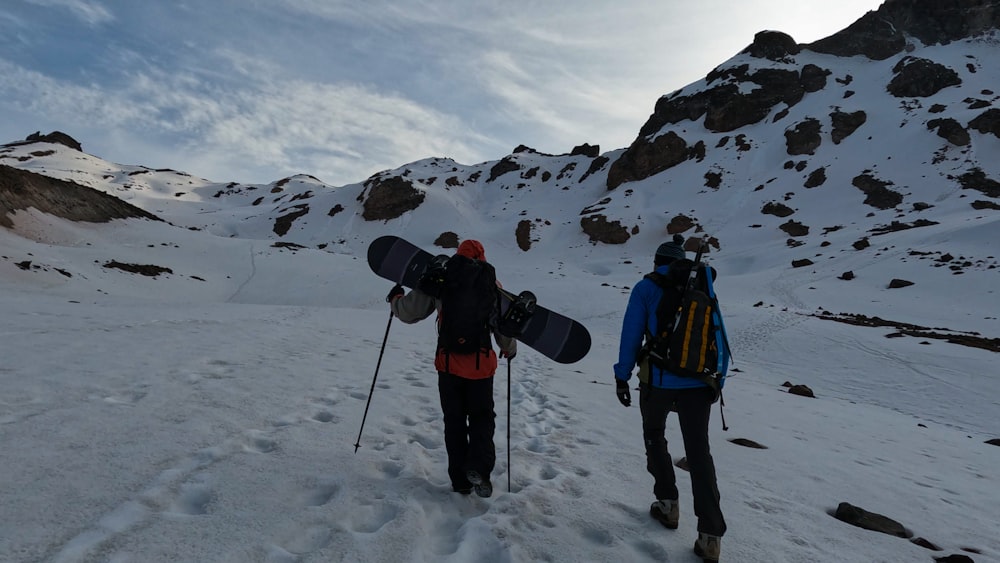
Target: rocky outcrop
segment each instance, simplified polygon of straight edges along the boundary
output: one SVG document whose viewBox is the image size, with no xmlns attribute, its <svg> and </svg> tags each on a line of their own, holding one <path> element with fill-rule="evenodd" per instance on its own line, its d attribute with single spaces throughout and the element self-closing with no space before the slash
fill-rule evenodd
<svg viewBox="0 0 1000 563">
<path fill-rule="evenodd" d="M 893 67 L 894 76 L 886 88 L 895 97 L 929 97 L 947 87 L 960 85 L 962 81 L 955 71 L 943 65 L 927 59 L 912 57 L 905 57 Z"/>
<path fill-rule="evenodd" d="M 900 523 L 883 515 L 868 511 L 864 509 L 842 501 L 838 506 L 834 515 L 837 519 L 849 524 L 868 530 L 880 532 L 902 538 L 909 538 L 913 535 Z"/>
<path fill-rule="evenodd" d="M 600 155 L 600 145 L 592 145 L 585 143 L 575 147 L 571 150 L 570 156 L 580 155 L 595 158 Z"/>
<path fill-rule="evenodd" d="M 972 141 L 967 130 L 957 121 L 951 118 L 931 119 L 927 124 L 928 129 L 935 130 L 938 136 L 957 146 L 966 146 Z"/>
<path fill-rule="evenodd" d="M 366 192 L 362 194 L 363 202 L 363 211 L 362 216 L 366 221 L 389 220 L 397 218 L 407 212 L 417 208 L 424 200 L 426 196 L 425 192 L 414 187 L 412 182 L 399 176 L 393 176 L 386 178 L 375 176 L 365 182 Z"/>
<path fill-rule="evenodd" d="M 581 226 L 583 230 L 589 237 L 591 242 L 600 242 L 608 244 L 624 244 L 630 237 L 628 229 L 617 220 L 609 220 L 605 215 L 599 214 L 586 216 L 581 219 Z"/>
<path fill-rule="evenodd" d="M 520 169 L 520 165 L 510 157 L 505 157 L 492 167 L 490 171 L 490 175 L 487 182 L 491 182 L 502 175 L 511 172 L 516 171 Z"/>
<path fill-rule="evenodd" d="M 983 134 L 992 134 L 1000 139 L 1000 109 L 993 108 L 982 113 L 969 122 L 969 127 Z"/>
<path fill-rule="evenodd" d="M 670 168 L 688 159 L 688 146 L 685 140 L 672 131 L 670 131 L 651 140 L 643 136 L 638 137 L 627 150 L 612 164 L 608 173 L 607 188 L 611 191 L 626 182 L 641 180 Z"/>
<path fill-rule="evenodd" d="M 778 31 L 765 30 L 755 34 L 753 43 L 741 52 L 757 58 L 764 58 L 775 61 L 787 61 L 789 57 L 799 53 L 801 49 L 791 36 L 785 33 Z"/>
<path fill-rule="evenodd" d="M 787 153 L 790 155 L 813 154 L 816 149 L 821 145 L 822 141 L 820 134 L 821 126 L 819 121 L 813 118 L 809 118 L 797 124 L 794 128 L 785 132 Z"/>
<path fill-rule="evenodd" d="M 924 0 L 887 0 L 875 11 L 869 12 L 846 29 L 828 37 L 804 46 L 809 50 L 846 57 L 862 55 L 874 60 L 884 60 L 903 51 L 907 46 L 906 36 L 913 36 L 925 45 L 944 44 L 961 39 L 975 36 L 1000 27 L 1000 0 L 966 0 L 931 2 Z"/>
<path fill-rule="evenodd" d="M 28 135 L 25 140 L 4 145 L 2 146 L 17 146 L 40 142 L 61 144 L 77 151 L 82 151 L 82 145 L 69 135 L 59 131 L 54 131 L 44 136 L 39 132 Z"/>
<path fill-rule="evenodd" d="M 528 251 L 531 247 L 531 233 L 533 226 L 530 220 L 520 220 L 515 230 L 515 239 L 518 246 L 522 251 Z"/>
<path fill-rule="evenodd" d="M 857 176 L 852 180 L 852 184 L 866 194 L 866 198 L 863 203 L 879 209 L 891 209 L 903 202 L 903 195 L 887 188 L 893 183 L 880 180 L 868 174 L 862 174 Z"/>
<path fill-rule="evenodd" d="M 41 212 L 72 221 L 103 223 L 114 219 L 143 218 L 160 221 L 156 216 L 106 193 L 81 185 L 6 166 L 0 164 L 0 226 L 12 228 L 13 224 L 9 216 L 12 212 L 34 208 Z"/>
<path fill-rule="evenodd" d="M 761 214 L 768 214 L 783 218 L 793 214 L 794 210 L 784 204 L 777 202 L 770 202 L 765 204 L 761 210 Z"/>
<path fill-rule="evenodd" d="M 695 121 L 704 117 L 704 126 L 713 132 L 727 132 L 763 120 L 777 104 L 783 103 L 789 106 L 797 104 L 806 93 L 818 91 L 824 87 L 829 71 L 808 63 L 800 70 L 765 68 L 749 74 L 749 65 L 715 69 L 706 76 L 706 81 L 710 88 L 684 96 L 679 92 L 659 99 L 653 113 L 640 130 L 640 138 L 656 134 L 665 126 L 687 120 Z M 760 45 L 761 52 L 770 52 L 771 47 Z"/>
<path fill-rule="evenodd" d="M 867 114 L 863 111 L 857 111 L 849 113 L 837 110 L 830 114 L 832 125 L 831 137 L 835 145 L 838 144 L 850 135 L 866 122 L 867 118 Z"/>
</svg>

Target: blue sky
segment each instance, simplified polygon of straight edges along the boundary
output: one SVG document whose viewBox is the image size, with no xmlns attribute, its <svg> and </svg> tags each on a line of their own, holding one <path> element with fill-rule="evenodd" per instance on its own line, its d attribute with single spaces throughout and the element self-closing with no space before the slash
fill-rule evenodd
<svg viewBox="0 0 1000 563">
<path fill-rule="evenodd" d="M 548 153 L 563 153 L 582 143 L 600 144 L 602 151 L 628 146 L 652 111 L 657 98 L 698 79 L 749 44 L 758 30 L 782 30 L 803 44 L 834 33 L 880 5 L 880 0 L 702 0 L 693 3 L 670 0 L 566 1 L 392 0 L 6 0 L 0 16 L 0 143 L 21 139 L 33 132 L 65 131 L 82 143 L 86 152 L 120 163 L 174 168 L 220 182 L 268 183 L 296 173 L 310 174 L 334 186 L 361 181 L 376 172 L 428 157 L 449 157 L 467 165 L 503 157 L 520 143 Z"/>
</svg>

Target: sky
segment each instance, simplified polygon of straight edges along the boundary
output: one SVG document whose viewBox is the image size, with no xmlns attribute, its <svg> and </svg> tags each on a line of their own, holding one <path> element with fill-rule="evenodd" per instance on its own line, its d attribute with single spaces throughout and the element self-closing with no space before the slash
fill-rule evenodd
<svg viewBox="0 0 1000 563">
<path fill-rule="evenodd" d="M 559 155 L 587 142 L 606 151 L 629 146 L 659 97 L 697 80 L 750 44 L 759 30 L 782 30 L 802 44 L 836 33 L 882 3 L 876 0 L 709 0 L 694 2 L 647 0 L 552 2 L 435 0 L 350 2 L 335 0 L 214 0 L 210 2 L 149 0 L 7 0 L 0 16 L 0 142 L 17 141 L 36 131 L 64 131 L 80 141 L 86 151 L 116 162 L 138 163 L 154 168 L 173 166 L 216 182 L 269 183 L 294 174 L 310 174 L 333 186 L 361 182 L 373 173 L 429 157 L 449 157 L 467 165 L 501 158 L 521 144 Z"/>
<path fill-rule="evenodd" d="M 817 150 L 811 163 L 846 167 L 877 151 L 879 172 L 907 187 L 904 205 L 875 211 L 845 182 L 804 189 L 801 173 L 768 164 L 770 143 L 747 152 L 709 147 L 710 165 L 692 160 L 677 167 L 671 191 L 655 178 L 608 194 L 603 171 L 580 181 L 588 157 L 518 154 L 521 164 L 567 172 L 544 183 L 514 173 L 456 190 L 426 178 L 441 176 L 441 162 L 414 164 L 410 176 L 427 187 L 427 203 L 393 221 L 361 221 L 356 189 L 319 189 L 316 181 L 299 177 L 275 191 L 254 187 L 215 197 L 224 187 L 169 171 L 149 171 L 80 154 L 58 144 L 2 148 L 3 163 L 92 186 L 156 213 L 167 221 L 119 220 L 104 224 L 74 223 L 29 209 L 10 214 L 13 229 L 0 228 L 0 562 L 59 563 L 580 562 L 689 562 L 696 531 L 688 474 L 678 470 L 681 527 L 669 532 L 648 516 L 653 484 L 645 470 L 639 408 L 619 405 L 611 378 L 629 288 L 646 272 L 661 235 L 651 217 L 626 245 L 591 244 L 579 228 L 580 203 L 623 197 L 644 210 L 680 205 L 717 224 L 721 249 L 710 254 L 735 362 L 725 388 L 725 419 L 713 408 L 710 433 L 727 527 L 721 560 L 748 563 L 932 563 L 933 558 L 962 553 L 977 563 L 1000 561 L 998 461 L 998 398 L 997 353 L 922 336 L 887 338 L 896 329 L 864 327 L 818 319 L 816 311 L 843 311 L 997 338 L 997 218 L 970 205 L 969 192 L 910 179 L 953 171 L 950 161 L 937 170 L 927 157 L 944 143 L 866 76 L 895 63 L 884 61 L 854 68 L 854 101 L 866 100 L 876 126 Z M 445 224 L 467 234 L 471 224 L 508 290 L 532 289 L 542 304 L 582 322 L 592 334 L 592 350 L 577 364 L 555 364 L 524 345 L 495 378 L 498 460 L 491 499 L 450 492 L 433 360 L 433 320 L 411 325 L 391 321 L 384 298 L 392 283 L 373 275 L 364 261 L 368 243 L 381 234 L 398 234 L 429 249 Z M 942 551 L 845 524 L 830 516 L 842 501 L 891 518 Z M 836 226 L 789 245 L 777 217 L 748 214 L 782 195 L 805 225 Z M 763 180 L 714 192 L 696 183 L 706 166 L 731 168 L 751 160 Z M 850 244 L 888 220 L 910 221 L 914 213 L 936 224 L 871 237 L 873 247 L 857 252 Z M 988 43 L 927 50 L 961 62 L 995 60 L 995 46 Z M 291 207 L 311 209 L 282 240 L 302 248 L 279 247 L 271 225 Z M 513 227 L 526 216 L 539 225 L 527 253 L 511 242 Z M 111 261 L 171 268 L 151 278 L 103 266 Z M 676 420 L 669 418 L 667 436 L 675 462 L 684 456 Z M 933 99 L 961 109 L 966 92 L 956 88 Z M 809 98 L 790 110 L 791 120 L 824 106 Z M 978 133 L 973 142 L 984 160 L 998 145 Z M 785 382 L 810 386 L 815 399 L 786 393 Z M 767 128 L 748 128 L 748 140 L 763 142 Z M 885 287 L 895 277 L 916 283 L 900 290 Z M 805 255 L 816 263 L 806 269 L 788 266 Z M 741 438 L 767 447 L 754 450 L 731 441 Z M 843 100 L 839 83 L 821 92 Z M 911 209 L 916 201 L 934 201 L 920 213 Z M 462 179 L 484 171 L 457 167 Z M 973 75 L 988 83 L 993 66 Z"/>
</svg>

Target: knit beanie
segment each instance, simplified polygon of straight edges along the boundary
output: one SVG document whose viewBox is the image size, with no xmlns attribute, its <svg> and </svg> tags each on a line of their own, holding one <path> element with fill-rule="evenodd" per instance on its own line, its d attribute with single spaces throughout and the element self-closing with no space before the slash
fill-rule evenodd
<svg viewBox="0 0 1000 563">
<path fill-rule="evenodd" d="M 663 243 L 657 248 L 654 259 L 654 264 L 657 266 L 668 264 L 677 259 L 683 259 L 687 257 L 683 247 L 684 237 L 679 234 L 675 234 L 672 241 Z"/>
</svg>

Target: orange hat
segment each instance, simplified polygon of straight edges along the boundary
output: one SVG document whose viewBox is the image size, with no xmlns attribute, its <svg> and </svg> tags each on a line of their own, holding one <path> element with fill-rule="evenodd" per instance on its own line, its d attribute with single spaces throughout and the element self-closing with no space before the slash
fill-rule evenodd
<svg viewBox="0 0 1000 563">
<path fill-rule="evenodd" d="M 484 261 L 486 260 L 485 255 L 484 246 L 478 241 L 473 239 L 463 240 L 458 247 L 457 254 L 473 259 Z"/>
</svg>

